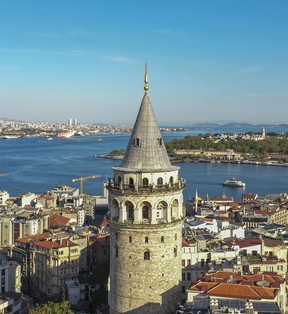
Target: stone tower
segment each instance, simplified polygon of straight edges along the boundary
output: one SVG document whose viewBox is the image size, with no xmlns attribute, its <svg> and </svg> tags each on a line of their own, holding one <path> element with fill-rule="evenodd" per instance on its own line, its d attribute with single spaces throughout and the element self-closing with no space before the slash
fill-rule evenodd
<svg viewBox="0 0 288 314">
<path fill-rule="evenodd" d="M 182 278 L 181 247 L 182 247 L 183 197 L 184 181 L 178 177 L 179 167 L 171 165 L 154 113 L 148 93 L 148 75 L 146 64 L 144 95 L 121 167 L 113 167 L 114 179 L 110 181 L 107 187 L 109 191 L 109 214 L 111 230 L 110 245 L 110 313 L 172 313 L 181 301 L 181 289 L 180 282 Z"/>
</svg>

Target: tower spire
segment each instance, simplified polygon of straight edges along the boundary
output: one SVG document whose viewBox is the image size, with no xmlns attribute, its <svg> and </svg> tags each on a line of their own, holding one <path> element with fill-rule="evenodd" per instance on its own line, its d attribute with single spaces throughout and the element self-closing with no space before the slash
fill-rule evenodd
<svg viewBox="0 0 288 314">
<path fill-rule="evenodd" d="M 145 66 L 145 70 L 144 81 L 145 85 L 144 87 L 145 93 L 147 93 L 149 88 L 148 83 L 148 65 L 146 62 Z"/>
</svg>

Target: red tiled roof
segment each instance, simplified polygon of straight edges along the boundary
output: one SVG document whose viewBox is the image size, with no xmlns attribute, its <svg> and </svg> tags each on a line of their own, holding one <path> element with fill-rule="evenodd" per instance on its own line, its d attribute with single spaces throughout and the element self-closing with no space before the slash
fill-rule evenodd
<svg viewBox="0 0 288 314">
<path fill-rule="evenodd" d="M 67 239 L 63 239 L 54 241 L 49 240 L 47 241 L 42 241 L 34 244 L 48 249 L 57 249 L 63 247 L 68 247 L 77 246 L 79 245 L 72 242 L 72 241 L 66 238 Z"/>
<path fill-rule="evenodd" d="M 240 239 L 234 238 L 236 239 L 226 241 L 227 243 L 231 243 L 232 245 L 232 242 L 239 246 L 241 248 L 249 247 L 257 245 L 261 245 L 262 243 L 261 239 L 257 238 L 247 239 Z"/>
<path fill-rule="evenodd" d="M 70 225 L 69 224 L 70 219 L 61 215 L 57 214 L 50 214 L 50 226 L 53 228 L 60 226 Z"/>
<path fill-rule="evenodd" d="M 51 236 L 51 234 L 50 232 L 46 232 L 44 233 L 33 235 L 27 236 L 20 238 L 19 238 L 14 242 L 17 242 L 25 244 L 29 243 L 30 241 L 35 242 L 37 242 L 45 240 Z"/>
<path fill-rule="evenodd" d="M 189 247 L 195 244 L 196 242 L 196 240 L 194 239 L 189 240 L 184 238 L 182 238 L 182 247 Z"/>
<path fill-rule="evenodd" d="M 217 296 L 233 298 L 248 299 L 253 300 L 270 299 L 274 299 L 276 295 L 278 289 L 270 288 L 256 287 L 254 286 L 234 284 L 221 283 L 207 291 L 207 295 L 212 296 Z"/>
</svg>

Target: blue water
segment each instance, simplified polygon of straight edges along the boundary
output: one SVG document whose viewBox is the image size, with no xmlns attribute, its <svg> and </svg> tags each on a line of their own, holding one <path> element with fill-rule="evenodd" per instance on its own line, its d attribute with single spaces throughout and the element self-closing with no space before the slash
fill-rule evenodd
<svg viewBox="0 0 288 314">
<path fill-rule="evenodd" d="M 113 176 L 112 167 L 120 165 L 122 161 L 117 161 L 104 158 L 95 158 L 95 155 L 108 153 L 115 149 L 126 149 L 130 134 L 100 134 L 92 136 L 76 137 L 69 139 L 54 139 L 50 142 L 45 138 L 30 138 L 7 140 L 0 140 L 0 173 L 8 173 L 8 176 L 0 176 L 0 190 L 7 190 L 12 197 L 24 192 L 43 193 L 60 185 L 67 185 L 79 188 L 79 182 L 72 183 L 72 178 L 94 175 L 101 175 L 101 178 L 86 180 L 84 184 L 84 192 L 95 195 L 103 195 L 103 182 L 108 178 Z M 192 198 L 195 194 L 196 188 L 199 195 L 212 197 L 224 195 L 233 196 L 235 200 L 240 200 L 244 191 L 248 193 L 257 193 L 262 196 L 272 193 L 288 192 L 288 168 L 264 166 L 225 164 L 191 163 L 176 164 L 181 167 L 180 176 L 186 180 L 186 188 L 184 194 L 185 200 Z M 235 188 L 223 187 L 221 183 L 232 176 L 245 182 L 246 186 L 245 190 L 241 188 Z M 180 138 L 190 134 L 197 134 L 197 132 L 188 132 L 167 133 L 163 134 L 164 140 L 169 141 L 175 138 Z"/>
</svg>

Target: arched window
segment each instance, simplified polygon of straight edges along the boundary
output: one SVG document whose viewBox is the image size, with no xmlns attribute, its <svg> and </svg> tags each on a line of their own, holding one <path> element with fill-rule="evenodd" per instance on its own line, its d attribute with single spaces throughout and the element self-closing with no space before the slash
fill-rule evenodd
<svg viewBox="0 0 288 314">
<path fill-rule="evenodd" d="M 174 257 L 178 256 L 177 255 L 177 246 L 175 246 L 174 249 Z"/>
<path fill-rule="evenodd" d="M 129 236 L 129 242 L 132 243 L 132 236 Z"/>
<path fill-rule="evenodd" d="M 134 208 L 133 204 L 129 204 L 128 207 L 128 219 L 130 220 L 134 220 Z"/>
<path fill-rule="evenodd" d="M 161 236 L 161 241 L 163 244 L 164 240 L 164 236 Z"/>
<path fill-rule="evenodd" d="M 144 260 L 150 260 L 150 253 L 147 249 L 144 253 Z"/>
<path fill-rule="evenodd" d="M 148 187 L 149 183 L 148 178 L 143 178 L 143 185 L 144 187 Z"/>
<path fill-rule="evenodd" d="M 162 186 L 163 185 L 163 181 L 162 177 L 159 177 L 157 180 L 157 184 L 158 186 Z"/>
<path fill-rule="evenodd" d="M 118 176 L 118 183 L 119 185 L 122 181 L 122 180 L 121 176 Z"/>
<path fill-rule="evenodd" d="M 129 179 L 129 187 L 133 187 L 134 185 L 134 180 L 131 176 Z"/>
<path fill-rule="evenodd" d="M 145 243 L 148 243 L 148 237 L 145 237 Z"/>
<path fill-rule="evenodd" d="M 146 206 L 143 206 L 142 211 L 142 215 L 143 219 L 148 219 L 149 217 L 148 206 L 144 205 Z"/>
<path fill-rule="evenodd" d="M 174 180 L 173 176 L 171 176 L 169 180 L 172 185 L 174 181 Z"/>
</svg>

